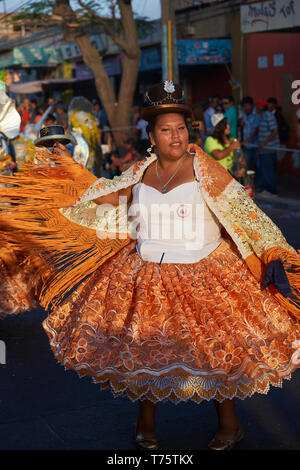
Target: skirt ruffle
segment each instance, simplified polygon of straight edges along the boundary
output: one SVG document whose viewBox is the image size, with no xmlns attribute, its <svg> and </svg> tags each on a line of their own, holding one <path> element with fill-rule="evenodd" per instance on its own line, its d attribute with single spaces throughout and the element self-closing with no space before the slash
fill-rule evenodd
<svg viewBox="0 0 300 470">
<path fill-rule="evenodd" d="M 38 292 L 40 288 L 40 279 L 36 276 L 36 272 L 38 265 L 38 260 L 28 259 L 28 254 L 20 252 L 6 251 L 5 257 L 0 255 L 0 319 L 4 318 L 8 315 L 15 315 L 39 307 L 38 296 Z"/>
<path fill-rule="evenodd" d="M 154 402 L 168 400 L 175 402 L 191 400 L 197 401 L 215 399 L 219 401 L 235 397 L 244 398 L 257 392 L 267 393 L 271 385 L 282 387 L 282 379 L 289 379 L 300 362 L 300 331 L 296 320 L 277 301 L 268 289 L 263 291 L 240 256 L 232 242 L 224 240 L 219 247 L 205 259 L 193 264 L 160 264 L 143 261 L 136 252 L 135 242 L 131 242 L 79 286 L 43 323 L 55 356 L 66 368 L 76 370 L 80 376 L 89 375 L 104 388 L 109 386 L 115 395 L 126 395 L 133 400 L 148 398 Z"/>
</svg>

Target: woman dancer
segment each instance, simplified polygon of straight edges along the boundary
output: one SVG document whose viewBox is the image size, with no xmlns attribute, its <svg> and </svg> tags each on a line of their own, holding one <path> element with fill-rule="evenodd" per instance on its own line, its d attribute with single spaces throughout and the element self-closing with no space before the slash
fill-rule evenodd
<svg viewBox="0 0 300 470">
<path fill-rule="evenodd" d="M 215 450 L 230 449 L 243 438 L 243 432 L 235 412 L 234 399 L 250 396 L 256 392 L 267 393 L 271 384 L 278 386 L 298 367 L 300 333 L 297 324 L 300 313 L 299 296 L 300 257 L 286 241 L 280 231 L 246 194 L 243 187 L 217 162 L 198 149 L 188 145 L 188 134 L 184 118 L 190 114 L 190 108 L 184 104 L 180 87 L 168 81 L 149 89 L 143 113 L 144 118 L 149 121 L 149 134 L 154 151 L 149 158 L 135 164 L 114 180 L 94 179 L 83 169 L 62 156 L 55 167 L 42 167 L 43 157 L 40 166 L 29 170 L 24 180 L 14 180 L 19 187 L 1 189 L 1 199 L 22 202 L 8 218 L 8 222 L 16 231 L 24 219 L 29 223 L 36 250 L 44 248 L 51 270 L 44 274 L 44 289 L 39 299 L 45 307 L 52 303 L 54 310 L 43 323 L 55 357 L 66 367 L 76 370 L 79 375 L 89 375 L 104 387 L 110 387 L 116 396 L 126 395 L 133 400 L 139 400 L 139 413 L 135 434 L 136 445 L 145 449 L 156 449 L 158 444 L 155 432 L 155 408 L 158 401 L 213 400 L 218 414 L 220 428 L 208 447 Z M 75 291 L 61 302 L 62 297 L 77 283 Z M 126 221 L 128 208 L 133 220 L 130 226 Z M 42 185 L 36 177 L 47 172 Z M 160 218 L 156 216 L 162 208 L 167 209 Z M 29 185 L 27 196 L 23 189 Z"/>
</svg>

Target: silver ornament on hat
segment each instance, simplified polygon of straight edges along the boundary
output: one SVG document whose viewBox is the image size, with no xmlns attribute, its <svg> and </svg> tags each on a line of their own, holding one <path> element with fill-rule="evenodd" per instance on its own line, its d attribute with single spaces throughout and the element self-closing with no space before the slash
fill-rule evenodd
<svg viewBox="0 0 300 470">
<path fill-rule="evenodd" d="M 164 83 L 164 89 L 167 93 L 171 94 L 175 92 L 175 88 L 174 83 L 170 80 L 166 80 Z"/>
</svg>

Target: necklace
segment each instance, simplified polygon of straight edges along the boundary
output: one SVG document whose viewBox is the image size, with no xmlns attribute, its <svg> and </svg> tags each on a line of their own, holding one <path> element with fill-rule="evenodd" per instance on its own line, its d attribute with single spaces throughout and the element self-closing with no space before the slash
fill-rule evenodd
<svg viewBox="0 0 300 470">
<path fill-rule="evenodd" d="M 182 164 L 186 157 L 186 153 L 185 155 L 181 161 L 178 165 L 174 173 L 164 185 L 161 180 L 161 179 L 158 174 L 158 158 L 156 161 L 156 173 L 157 177 L 162 185 L 162 193 L 165 193 L 166 191 L 166 187 L 172 179 L 173 179 L 177 172 L 179 168 Z"/>
</svg>

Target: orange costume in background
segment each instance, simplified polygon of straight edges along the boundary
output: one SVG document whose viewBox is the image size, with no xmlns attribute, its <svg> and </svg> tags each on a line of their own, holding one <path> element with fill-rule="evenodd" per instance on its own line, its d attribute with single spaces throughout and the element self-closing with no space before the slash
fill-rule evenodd
<svg viewBox="0 0 300 470">
<path fill-rule="evenodd" d="M 5 238 L 1 240 L 0 259 L 0 319 L 2 319 L 7 315 L 11 315 L 24 312 L 30 309 L 38 307 L 38 291 L 40 287 L 40 278 L 36 276 L 36 272 L 41 266 L 42 261 L 37 258 L 17 250 L 7 242 Z M 0 224 L 3 226 L 3 220 Z"/>
<path fill-rule="evenodd" d="M 224 168 L 197 148 L 192 146 L 188 150 L 196 152 L 193 160 L 196 177 L 205 202 L 227 232 L 227 236 L 215 251 L 199 262 L 187 264 L 145 262 L 139 255 L 123 221 L 124 208 L 115 207 L 99 220 L 94 199 L 138 183 L 147 167 L 157 159 L 155 155 L 136 163 L 120 176 L 111 180 L 97 179 L 80 165 L 67 158 L 52 159 L 57 163 L 52 167 L 45 165 L 43 153 L 38 154 L 39 165 L 27 164 L 21 176 L 0 178 L 0 183 L 14 183 L 14 188 L 0 188 L 0 201 L 18 203 L 12 207 L 2 206 L 8 226 L 3 228 L 5 237 L 15 245 L 31 251 L 32 255 L 42 254 L 46 263 L 38 270 L 41 277 L 40 304 L 53 310 L 43 323 L 54 355 L 65 367 L 76 370 L 79 375 L 89 375 L 104 387 L 109 386 L 116 395 L 125 393 L 132 399 L 147 398 L 155 402 L 166 399 L 176 402 L 189 400 L 244 398 L 256 392 L 267 393 L 270 385 L 281 386 L 283 378 L 289 378 L 300 362 L 299 298 L 300 280 L 300 256 L 286 241 L 279 229 L 255 204 Z M 275 267 L 278 263 L 286 282 L 283 287 L 276 283 Z M 265 290 L 261 289 L 267 271 L 271 283 Z M 103 235 L 110 231 L 110 239 Z"/>
</svg>

